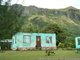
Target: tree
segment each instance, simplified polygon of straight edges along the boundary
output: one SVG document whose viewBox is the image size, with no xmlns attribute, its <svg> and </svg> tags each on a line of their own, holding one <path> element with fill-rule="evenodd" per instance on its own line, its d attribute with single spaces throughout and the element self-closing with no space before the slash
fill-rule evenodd
<svg viewBox="0 0 80 60">
<path fill-rule="evenodd" d="M 20 19 L 20 17 L 22 13 L 17 12 L 17 10 L 12 9 L 12 5 L 11 7 L 10 4 L 11 0 L 7 0 L 7 2 L 5 2 L 5 5 L 1 5 L 0 8 L 0 27 L 1 25 L 0 30 L 0 39 L 8 39 L 12 37 L 12 35 L 19 31 L 19 29 L 21 25 L 20 26 L 21 22 L 19 21 Z M 21 11 L 19 12 L 22 12 L 22 8 Z M 1 1 L 2 1 L 3 0 L 1 0 Z M 16 8 L 17 8 L 17 7 L 16 6 Z"/>
<path fill-rule="evenodd" d="M 61 28 L 56 24 L 51 24 L 47 25 L 44 29 L 43 27 L 43 32 L 50 33 L 55 33 L 57 37 L 57 47 L 60 41 L 61 42 L 65 40 L 66 39 L 66 35 L 63 34 L 65 34 L 65 30 L 64 32 L 63 28 Z"/>
<path fill-rule="evenodd" d="M 0 6 L 2 4 L 2 0 L 0 0 Z"/>
</svg>

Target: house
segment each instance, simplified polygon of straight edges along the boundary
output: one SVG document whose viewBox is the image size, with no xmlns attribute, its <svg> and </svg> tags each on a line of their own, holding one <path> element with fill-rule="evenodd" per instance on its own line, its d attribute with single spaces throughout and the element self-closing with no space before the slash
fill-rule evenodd
<svg viewBox="0 0 80 60">
<path fill-rule="evenodd" d="M 75 45 L 77 49 L 80 49 L 80 37 L 76 37 L 75 40 Z"/>
<path fill-rule="evenodd" d="M 16 49 L 21 50 L 33 49 L 38 48 L 44 49 L 47 48 L 56 48 L 56 34 L 52 33 L 54 34 L 46 33 L 26 33 L 18 32 L 20 33 L 16 33 L 12 38 L 12 47 L 11 45 L 12 50 L 18 50 Z"/>
</svg>

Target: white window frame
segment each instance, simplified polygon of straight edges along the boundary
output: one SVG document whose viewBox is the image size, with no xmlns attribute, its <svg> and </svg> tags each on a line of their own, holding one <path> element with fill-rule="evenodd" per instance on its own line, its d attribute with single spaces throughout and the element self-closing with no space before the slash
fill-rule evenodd
<svg viewBox="0 0 80 60">
<path fill-rule="evenodd" d="M 29 35 L 24 35 L 23 38 L 23 43 L 29 43 L 27 44 L 31 43 L 31 36 Z"/>
<path fill-rule="evenodd" d="M 49 43 L 47 44 L 52 43 L 52 36 L 46 36 L 46 43 Z"/>
</svg>

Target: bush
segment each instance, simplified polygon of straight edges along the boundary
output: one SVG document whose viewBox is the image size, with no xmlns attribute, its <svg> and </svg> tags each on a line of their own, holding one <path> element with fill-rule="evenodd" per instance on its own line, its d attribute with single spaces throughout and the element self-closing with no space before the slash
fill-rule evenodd
<svg viewBox="0 0 80 60">
<path fill-rule="evenodd" d="M 62 43 L 60 42 L 58 46 L 60 48 L 64 48 L 64 43 Z"/>
</svg>

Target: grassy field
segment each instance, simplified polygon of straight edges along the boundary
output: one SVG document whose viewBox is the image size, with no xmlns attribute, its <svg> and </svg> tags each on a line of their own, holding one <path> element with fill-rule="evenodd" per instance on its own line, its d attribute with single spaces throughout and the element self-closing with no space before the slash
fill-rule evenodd
<svg viewBox="0 0 80 60">
<path fill-rule="evenodd" d="M 46 56 L 46 55 L 45 51 L 8 51 L 0 52 L 0 60 L 66 60 L 67 57 L 67 59 L 68 60 L 68 57 L 69 58 L 74 58 L 72 60 L 75 58 L 79 58 L 80 58 L 80 52 L 78 53 L 76 53 L 76 50 L 55 50 L 55 54 L 51 54 L 50 56 Z M 74 59 L 76 60 L 78 59 Z M 69 59 L 70 60 L 72 59 Z M 80 59 L 79 59 L 79 60 L 80 60 Z"/>
</svg>

